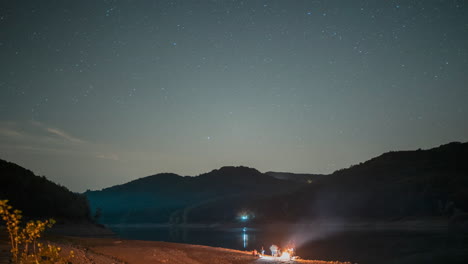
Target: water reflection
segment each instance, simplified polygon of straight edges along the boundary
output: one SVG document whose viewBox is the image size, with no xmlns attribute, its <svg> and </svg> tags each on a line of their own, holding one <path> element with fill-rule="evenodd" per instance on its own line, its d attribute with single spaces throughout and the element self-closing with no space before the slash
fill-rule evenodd
<svg viewBox="0 0 468 264">
<path fill-rule="evenodd" d="M 246 232 L 246 227 L 245 229 L 244 227 L 242 236 L 243 240 L 243 248 L 246 249 L 248 245 L 248 234 Z"/>
</svg>

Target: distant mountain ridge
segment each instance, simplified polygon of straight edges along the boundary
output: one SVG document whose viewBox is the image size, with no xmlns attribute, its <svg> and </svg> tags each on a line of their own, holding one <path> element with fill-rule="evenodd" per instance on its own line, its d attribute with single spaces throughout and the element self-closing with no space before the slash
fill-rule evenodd
<svg viewBox="0 0 468 264">
<path fill-rule="evenodd" d="M 194 177 L 185 177 L 168 173 L 144 177 L 131 182 L 97 191 L 90 191 L 85 193 L 94 209 L 101 208 L 103 213 L 102 222 L 108 223 L 157 222 L 188 223 L 203 222 L 231 222 L 236 220 L 240 212 L 248 212 L 259 222 L 272 220 L 295 221 L 299 219 L 323 217 L 381 218 L 392 219 L 411 216 L 451 216 L 457 211 L 468 211 L 468 143 L 459 143 L 455 142 L 427 150 L 403 151 L 389 152 L 349 168 L 336 171 L 329 175 L 301 174 L 272 172 L 262 173 L 254 169 L 245 167 L 225 167 Z"/>
<path fill-rule="evenodd" d="M 107 223 L 158 222 L 203 221 L 202 216 L 194 214 L 188 212 L 199 210 L 206 205 L 221 202 L 234 202 L 252 198 L 267 197 L 295 190 L 302 186 L 299 183 L 277 179 L 250 168 L 241 166 L 237 167 L 227 166 L 195 177 L 181 176 L 169 173 L 158 174 L 138 179 L 124 184 L 106 188 L 100 191 L 89 191 L 85 193 L 91 203 L 93 210 L 102 209 L 102 222 Z M 239 212 L 233 211 L 225 214 L 224 220 L 232 220 Z"/>
<path fill-rule="evenodd" d="M 100 222 L 105 223 L 199 223 L 228 222 L 238 221 L 240 214 L 248 214 L 253 222 L 290 221 L 327 217 L 355 218 L 399 219 L 404 217 L 435 216 L 451 217 L 468 212 L 468 143 L 455 142 L 426 150 L 402 151 L 388 152 L 362 163 L 340 170 L 328 175 L 298 174 L 283 172 L 272 172 L 262 173 L 255 169 L 246 167 L 224 167 L 194 177 L 165 173 L 145 177 L 98 191 L 88 191 L 83 195 L 73 193 L 68 190 L 13 163 L 0 160 L 0 199 L 9 199 L 12 205 L 24 211 L 27 217 L 40 218 L 48 217 L 90 220 L 90 207 L 93 213 L 99 208 Z"/>
<path fill-rule="evenodd" d="M 322 178 L 322 177 L 327 175 L 321 174 L 313 174 L 299 173 L 279 172 L 267 171 L 269 172 L 265 172 L 265 174 L 278 179 L 295 181 L 300 182 L 307 183 L 311 183 Z"/>
<path fill-rule="evenodd" d="M 276 212 L 270 212 L 270 216 L 279 219 L 316 218 L 324 217 L 398 219 L 406 217 L 414 217 L 437 216 L 451 217 L 468 212 L 468 143 L 454 142 L 427 150 L 401 151 L 392 151 L 346 169 L 342 169 L 323 177 L 314 184 L 307 185 L 299 191 L 289 195 L 277 196 L 273 202 L 279 204 L 286 204 L 288 208 L 287 215 Z M 258 203 L 255 210 L 262 211 L 268 210 L 268 205 Z"/>
</svg>

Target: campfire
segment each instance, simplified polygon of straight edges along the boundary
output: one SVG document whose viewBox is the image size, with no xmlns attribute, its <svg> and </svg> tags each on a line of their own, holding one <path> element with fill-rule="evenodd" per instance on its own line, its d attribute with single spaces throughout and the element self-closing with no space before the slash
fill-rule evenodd
<svg viewBox="0 0 468 264">
<path fill-rule="evenodd" d="M 286 252 L 283 252 L 279 258 L 281 260 L 289 260 L 291 259 L 291 255 L 288 251 L 284 251 Z"/>
<path fill-rule="evenodd" d="M 285 249 L 287 250 L 281 251 L 279 250 L 276 245 L 272 245 L 270 248 L 270 249 L 272 252 L 271 256 L 269 255 L 263 254 L 259 254 L 259 258 L 260 257 L 263 259 L 273 260 L 288 261 L 297 259 L 298 257 L 294 255 L 295 250 L 296 249 L 292 247 Z"/>
</svg>

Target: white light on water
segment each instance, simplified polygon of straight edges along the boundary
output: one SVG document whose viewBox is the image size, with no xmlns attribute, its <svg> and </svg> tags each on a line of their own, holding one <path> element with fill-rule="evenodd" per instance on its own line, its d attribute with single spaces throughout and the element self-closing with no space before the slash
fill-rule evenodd
<svg viewBox="0 0 468 264">
<path fill-rule="evenodd" d="M 248 244 L 248 237 L 247 233 L 243 233 L 243 247 L 246 248 Z"/>
</svg>

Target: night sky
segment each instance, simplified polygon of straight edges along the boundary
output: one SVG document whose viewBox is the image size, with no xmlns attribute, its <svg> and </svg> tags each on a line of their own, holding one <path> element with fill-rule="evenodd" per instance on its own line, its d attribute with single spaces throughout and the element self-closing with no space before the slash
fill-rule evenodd
<svg viewBox="0 0 468 264">
<path fill-rule="evenodd" d="M 267 170 L 312 173 L 330 173 L 392 150 L 430 148 L 453 141 L 468 141 L 468 1 L 291 1 L 223 1 L 93 1 L 31 1 L 3 0 L 0 4 L 0 158 L 14 162 L 73 190 L 99 189 L 160 172 L 172 172 L 184 175 L 195 175 L 228 165 L 243 165 L 253 167 L 263 172 Z"/>
</svg>

